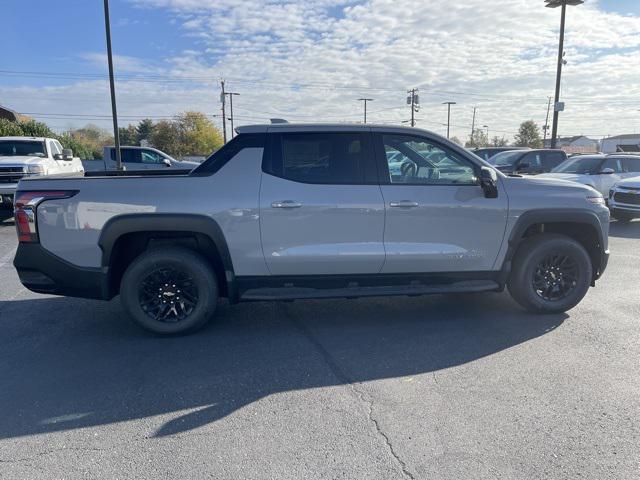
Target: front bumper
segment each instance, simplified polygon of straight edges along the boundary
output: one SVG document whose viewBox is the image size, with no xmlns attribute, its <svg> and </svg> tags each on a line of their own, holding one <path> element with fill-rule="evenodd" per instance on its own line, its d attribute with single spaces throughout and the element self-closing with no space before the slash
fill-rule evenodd
<svg viewBox="0 0 640 480">
<path fill-rule="evenodd" d="M 13 196 L 15 193 L 17 189 L 18 184 L 16 183 L 0 183 L 0 195 L 9 195 Z"/>
<path fill-rule="evenodd" d="M 114 296 L 109 290 L 108 275 L 108 268 L 96 268 L 78 267 L 50 253 L 38 243 L 20 243 L 13 263 L 18 273 L 21 283 L 28 289 L 37 293 L 51 294 L 87 298 L 108 300 Z"/>
</svg>

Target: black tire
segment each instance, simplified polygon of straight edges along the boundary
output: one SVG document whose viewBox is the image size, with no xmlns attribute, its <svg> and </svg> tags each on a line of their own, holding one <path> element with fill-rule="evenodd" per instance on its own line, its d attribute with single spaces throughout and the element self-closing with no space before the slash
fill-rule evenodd
<svg viewBox="0 0 640 480">
<path fill-rule="evenodd" d="M 523 307 L 531 312 L 547 314 L 564 312 L 576 306 L 586 294 L 592 281 L 593 269 L 589 255 L 582 245 L 569 237 L 557 234 L 541 234 L 528 239 L 521 245 L 516 253 L 507 286 L 512 297 Z"/>
<path fill-rule="evenodd" d="M 611 209 L 610 214 L 611 212 L 611 216 L 620 222 L 624 223 L 629 222 L 632 220 L 636 217 L 634 214 L 626 212 L 616 209 Z"/>
<path fill-rule="evenodd" d="M 218 298 L 218 288 L 215 274 L 206 259 L 191 250 L 177 247 L 169 247 L 150 250 L 142 254 L 133 261 L 123 275 L 120 288 L 120 293 L 122 304 L 133 320 L 144 329 L 163 335 L 182 334 L 192 332 L 202 327 L 214 313 Z"/>
</svg>

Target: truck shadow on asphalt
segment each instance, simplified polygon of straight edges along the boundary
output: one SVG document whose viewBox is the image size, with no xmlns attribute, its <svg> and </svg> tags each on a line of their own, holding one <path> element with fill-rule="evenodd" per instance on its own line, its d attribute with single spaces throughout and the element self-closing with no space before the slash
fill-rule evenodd
<svg viewBox="0 0 640 480">
<path fill-rule="evenodd" d="M 3 386 L 0 392 L 0 438 L 8 438 L 131 421 L 161 415 L 165 416 L 147 421 L 150 436 L 161 437 L 186 432 L 211 423 L 271 394 L 423 374 L 477 360 L 546 334 L 561 325 L 567 315 L 534 316 L 520 310 L 506 294 L 473 295 L 361 299 L 242 304 L 234 306 L 221 305 L 217 316 L 204 330 L 186 337 L 160 338 L 141 331 L 127 319 L 117 299 L 109 303 L 50 297 L 0 303 L 0 323 L 3 333 L 0 339 L 0 376 Z"/>
</svg>

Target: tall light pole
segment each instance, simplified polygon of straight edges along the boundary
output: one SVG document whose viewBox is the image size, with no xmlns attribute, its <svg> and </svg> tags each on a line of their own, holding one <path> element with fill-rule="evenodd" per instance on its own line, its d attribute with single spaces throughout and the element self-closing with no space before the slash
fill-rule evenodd
<svg viewBox="0 0 640 480">
<path fill-rule="evenodd" d="M 449 101 L 450 102 L 443 102 L 443 105 L 447 105 L 447 136 L 448 140 L 450 136 L 450 119 L 451 105 L 455 105 L 456 103 L 457 102 L 453 102 Z"/>
<path fill-rule="evenodd" d="M 471 139 L 473 142 L 473 136 L 475 129 L 476 110 L 477 110 L 478 107 L 473 107 L 473 115 L 471 133 Z"/>
<path fill-rule="evenodd" d="M 564 39 L 565 29 L 566 9 L 567 5 L 577 6 L 584 3 L 584 0 L 545 0 L 546 7 L 551 8 L 561 7 L 561 17 L 558 55 L 554 107 L 551 143 L 551 148 L 555 149 L 557 144 L 557 136 L 559 112 L 563 109 L 559 102 L 564 49 Z"/>
<path fill-rule="evenodd" d="M 104 11 L 107 51 L 109 75 L 112 110 L 112 114 L 114 133 L 115 152 L 116 158 L 116 166 L 117 170 L 123 170 L 122 166 L 119 134 L 117 114 L 113 65 L 111 41 L 109 9 L 109 0 L 104 0 Z"/>
<path fill-rule="evenodd" d="M 364 105 L 364 122 L 366 125 L 367 121 L 367 102 L 373 101 L 373 99 L 371 98 L 359 98 L 358 101 L 363 101 Z"/>
<path fill-rule="evenodd" d="M 234 138 L 235 133 L 234 129 L 234 125 L 233 104 L 233 96 L 237 96 L 241 94 L 234 92 L 224 92 L 226 93 L 224 94 L 229 96 L 230 106 L 230 117 L 229 119 L 231 123 L 231 138 Z"/>
</svg>

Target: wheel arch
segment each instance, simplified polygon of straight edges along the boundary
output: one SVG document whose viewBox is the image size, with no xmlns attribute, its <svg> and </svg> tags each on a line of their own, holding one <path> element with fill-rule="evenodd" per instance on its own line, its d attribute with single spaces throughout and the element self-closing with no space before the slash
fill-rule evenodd
<svg viewBox="0 0 640 480">
<path fill-rule="evenodd" d="M 101 265 L 108 271 L 108 286 L 112 296 L 118 293 L 120 280 L 126 268 L 136 257 L 149 248 L 158 247 L 164 244 L 179 245 L 202 254 L 210 263 L 217 277 L 221 295 L 227 296 L 231 302 L 237 301 L 237 292 L 234 269 L 227 243 L 221 228 L 215 220 L 205 215 L 162 213 L 122 214 L 112 218 L 103 227 L 98 243 L 102 251 Z"/>
<path fill-rule="evenodd" d="M 588 210 L 564 209 L 543 209 L 527 211 L 521 215 L 514 226 L 509 237 L 508 249 L 503 264 L 503 278 L 505 282 L 510 272 L 513 259 L 519 247 L 524 241 L 532 236 L 547 233 L 556 233 L 565 235 L 579 242 L 587 251 L 592 263 L 594 275 L 593 281 L 600 277 L 606 266 L 608 252 L 604 249 L 606 244 L 600 219 L 595 212 Z"/>
</svg>

